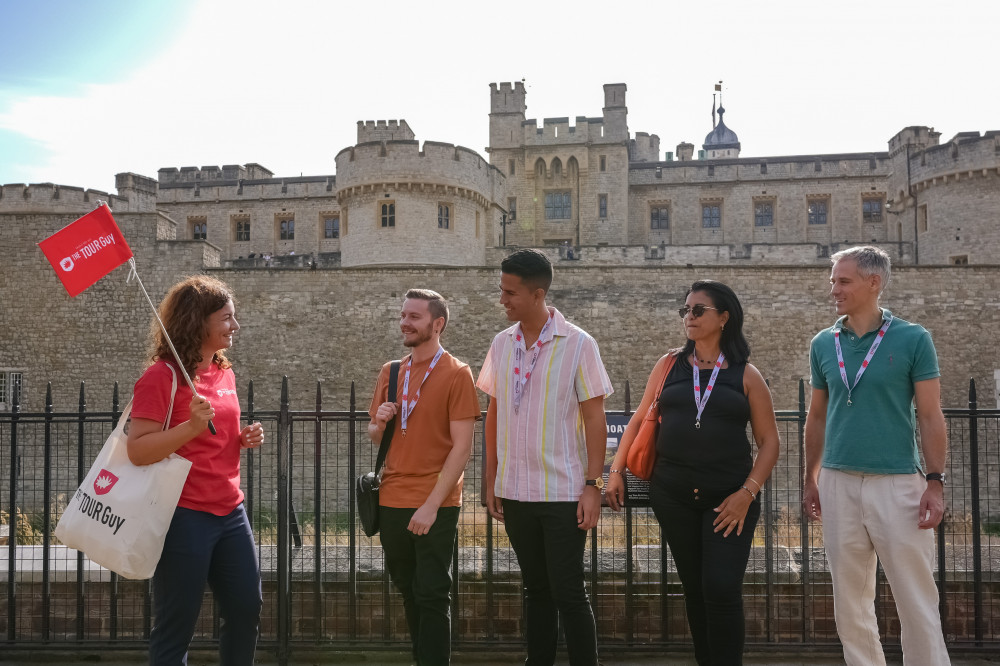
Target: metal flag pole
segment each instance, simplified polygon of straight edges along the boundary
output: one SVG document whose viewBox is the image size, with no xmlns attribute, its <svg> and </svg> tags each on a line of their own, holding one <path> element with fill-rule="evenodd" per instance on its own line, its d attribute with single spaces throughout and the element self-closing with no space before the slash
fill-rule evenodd
<svg viewBox="0 0 1000 666">
<path fill-rule="evenodd" d="M 134 279 L 145 296 L 153 311 L 155 317 L 164 335 L 166 341 L 177 362 L 184 379 L 187 383 L 194 395 L 200 397 L 188 373 L 175 348 L 159 315 L 157 310 L 137 273 L 134 258 L 129 258 L 128 262 L 130 270 L 126 280 L 127 284 Z M 214 424 L 210 420 L 208 424 L 208 428 L 213 435 L 217 434 Z"/>
</svg>

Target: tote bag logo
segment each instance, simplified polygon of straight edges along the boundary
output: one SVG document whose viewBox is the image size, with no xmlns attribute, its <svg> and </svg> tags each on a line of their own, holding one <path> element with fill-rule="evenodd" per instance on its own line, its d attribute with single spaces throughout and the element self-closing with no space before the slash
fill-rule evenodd
<svg viewBox="0 0 1000 666">
<path fill-rule="evenodd" d="M 103 495 L 107 493 L 112 489 L 119 479 L 116 475 L 107 470 L 102 468 L 100 472 L 94 481 L 94 490 L 97 495 Z"/>
<path fill-rule="evenodd" d="M 71 257 L 66 257 L 60 262 L 60 266 L 63 270 L 67 272 L 71 271 L 74 267 L 74 263 Z"/>
</svg>

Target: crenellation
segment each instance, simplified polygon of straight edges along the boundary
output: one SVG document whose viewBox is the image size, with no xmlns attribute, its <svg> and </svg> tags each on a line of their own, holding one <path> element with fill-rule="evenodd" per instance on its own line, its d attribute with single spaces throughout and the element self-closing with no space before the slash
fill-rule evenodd
<svg viewBox="0 0 1000 666">
<path fill-rule="evenodd" d="M 397 140 L 408 141 L 413 140 L 415 136 L 405 120 L 357 121 L 357 143 L 396 141 Z"/>
</svg>

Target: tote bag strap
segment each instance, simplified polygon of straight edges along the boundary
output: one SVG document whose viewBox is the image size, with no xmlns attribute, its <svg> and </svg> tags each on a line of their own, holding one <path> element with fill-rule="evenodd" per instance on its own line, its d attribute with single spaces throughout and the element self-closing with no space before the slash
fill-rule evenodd
<svg viewBox="0 0 1000 666">
<path fill-rule="evenodd" d="M 165 364 L 170 369 L 172 377 L 172 382 L 171 395 L 166 416 L 163 423 L 162 430 L 164 431 L 168 430 L 177 389 L 178 383 L 176 371 L 170 363 Z"/>
</svg>

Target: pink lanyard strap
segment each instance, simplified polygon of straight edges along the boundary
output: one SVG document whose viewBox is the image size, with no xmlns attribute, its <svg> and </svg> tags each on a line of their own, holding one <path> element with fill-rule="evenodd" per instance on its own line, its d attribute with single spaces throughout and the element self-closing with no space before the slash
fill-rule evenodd
<svg viewBox="0 0 1000 666">
<path fill-rule="evenodd" d="M 532 346 L 533 354 L 527 370 L 522 374 L 521 367 L 523 356 L 527 350 L 522 351 L 523 342 L 523 332 L 519 329 L 515 336 L 514 358 L 515 362 L 513 370 L 514 390 L 513 403 L 515 413 L 518 413 L 521 400 L 523 396 L 523 387 L 529 379 L 537 361 L 545 336 L 553 321 L 551 315 L 541 330 L 538 338 Z M 520 341 L 522 345 L 516 345 Z"/>
<path fill-rule="evenodd" d="M 851 407 L 852 403 L 851 395 L 853 390 L 858 384 L 885 335 L 893 319 L 892 315 L 888 313 L 888 317 L 879 330 L 856 375 L 853 386 L 849 383 L 846 371 L 840 340 L 841 328 L 837 328 L 834 332 L 835 346 L 837 357 L 839 370 L 842 380 L 848 391 L 848 396 L 847 405 Z"/>
<path fill-rule="evenodd" d="M 408 359 L 407 365 L 404 377 L 403 392 L 401 403 L 401 432 L 405 436 L 407 428 L 407 421 L 409 416 L 415 408 L 420 396 L 420 390 L 423 384 L 429 376 L 444 352 L 443 347 L 439 347 L 417 389 L 416 394 L 412 401 L 408 401 L 409 393 L 409 389 L 410 369 L 413 363 L 412 356 Z"/>
<path fill-rule="evenodd" d="M 695 402 L 697 409 L 695 428 L 700 430 L 700 423 L 702 414 L 713 390 L 715 382 L 725 359 L 724 354 L 720 352 L 707 385 L 704 396 L 701 395 L 700 382 L 700 372 L 697 362 L 693 364 L 693 381 Z"/>
</svg>

